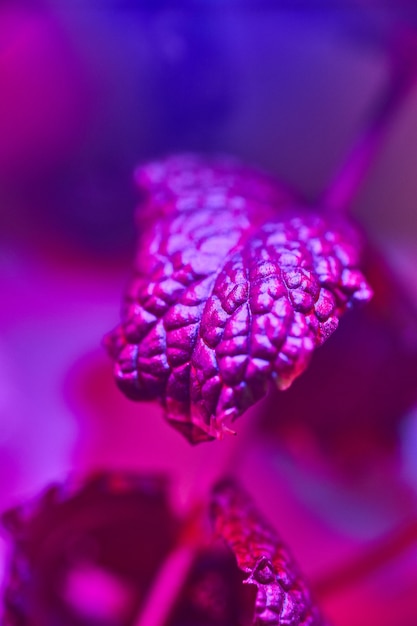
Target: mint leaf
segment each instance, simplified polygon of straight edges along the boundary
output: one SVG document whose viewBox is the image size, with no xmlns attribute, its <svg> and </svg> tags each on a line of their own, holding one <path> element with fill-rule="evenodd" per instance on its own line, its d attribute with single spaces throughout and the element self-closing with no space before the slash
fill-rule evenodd
<svg viewBox="0 0 417 626">
<path fill-rule="evenodd" d="M 104 340 L 115 363 L 114 372 L 117 383 L 124 393 L 133 400 L 159 399 L 164 407 L 168 421 L 194 443 L 222 437 L 229 429 L 227 423 L 234 420 L 265 395 L 271 382 L 285 390 L 307 367 L 313 351 L 333 333 L 345 309 L 371 298 L 371 291 L 359 268 L 359 240 L 353 228 L 339 218 L 334 221 L 295 206 L 291 196 L 272 179 L 229 161 L 216 161 L 210 164 L 194 156 L 180 156 L 146 166 L 138 171 L 137 178 L 145 205 L 138 213 L 138 221 L 142 226 L 135 272 L 124 300 L 121 325 Z"/>
<path fill-rule="evenodd" d="M 228 545 L 234 554 L 239 568 L 246 576 L 244 583 L 255 586 L 257 590 L 253 622 L 255 626 L 267 625 L 274 626 L 321 626 L 325 623 L 312 599 L 310 592 L 291 556 L 273 528 L 265 521 L 246 492 L 236 483 L 230 480 L 223 480 L 215 486 L 212 496 L 211 515 L 215 531 Z"/>
</svg>

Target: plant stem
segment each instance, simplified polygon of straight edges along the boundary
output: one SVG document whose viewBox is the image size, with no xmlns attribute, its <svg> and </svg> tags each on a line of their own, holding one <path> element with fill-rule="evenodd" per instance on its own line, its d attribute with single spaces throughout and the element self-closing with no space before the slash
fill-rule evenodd
<svg viewBox="0 0 417 626">
<path fill-rule="evenodd" d="M 185 516 L 181 533 L 176 546 L 167 556 L 154 579 L 143 605 L 140 609 L 135 621 L 133 622 L 134 626 L 165 626 L 172 612 L 189 575 L 199 551 L 205 548 L 210 538 L 207 534 L 206 523 L 206 516 L 207 512 L 204 506 L 197 504 Z"/>
<path fill-rule="evenodd" d="M 402 49 L 398 50 L 391 63 L 390 74 L 387 87 L 381 95 L 365 126 L 362 133 L 353 145 L 348 153 L 346 158 L 321 198 L 321 204 L 327 211 L 343 215 L 348 212 L 352 203 L 377 156 L 395 117 L 415 84 L 417 72 L 416 42 L 407 40 L 402 45 Z"/>
<path fill-rule="evenodd" d="M 369 171 L 385 138 L 393 119 L 409 94 L 416 78 L 417 56 L 408 52 L 400 60 L 394 59 L 387 88 L 380 98 L 361 135 L 351 148 L 342 166 L 321 198 L 321 205 L 329 212 L 342 214 L 346 213 Z M 164 626 L 174 607 L 180 592 L 188 576 L 199 549 L 205 543 L 194 536 L 191 540 L 186 538 L 169 554 L 154 581 L 143 606 L 135 622 L 135 626 Z M 313 588 L 318 596 L 328 595 L 370 573 L 396 556 L 417 539 L 417 521 L 413 521 L 410 526 L 380 542 L 363 555 L 337 570 L 317 581 Z M 245 436 L 240 435 L 237 445 L 231 447 L 219 464 L 207 464 L 205 482 L 191 485 L 191 508 L 195 502 L 201 501 L 202 494 L 207 495 L 214 481 L 225 473 L 234 474 L 239 464 L 241 450 L 253 436 L 254 426 L 245 428 Z"/>
<path fill-rule="evenodd" d="M 360 555 L 320 578 L 312 585 L 315 595 L 319 598 L 323 598 L 338 592 L 361 581 L 362 579 L 371 575 L 379 569 L 398 557 L 414 544 L 417 543 L 417 519 L 413 519 L 409 523 L 387 535 L 375 543 Z"/>
<path fill-rule="evenodd" d="M 144 607 L 143 606 L 133 626 L 162 626 L 166 623 L 177 600 L 180 592 L 187 578 L 196 555 L 196 548 L 190 545 L 181 545 L 170 553 L 160 569 L 148 595 L 146 599 Z"/>
</svg>

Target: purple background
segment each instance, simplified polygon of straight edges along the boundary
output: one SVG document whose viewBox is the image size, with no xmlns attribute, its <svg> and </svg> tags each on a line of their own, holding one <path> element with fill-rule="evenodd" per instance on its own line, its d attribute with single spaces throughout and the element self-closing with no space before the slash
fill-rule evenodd
<svg viewBox="0 0 417 626">
<path fill-rule="evenodd" d="M 103 467 L 166 470 L 171 476 L 176 507 L 183 509 L 233 462 L 244 482 L 291 547 L 304 570 L 315 581 L 327 576 L 349 559 L 416 516 L 417 463 L 417 415 L 410 410 L 401 422 L 399 443 L 359 475 L 340 478 L 325 459 L 303 466 L 282 446 L 266 446 L 264 438 L 248 436 L 248 424 L 262 410 L 258 407 L 238 422 L 241 439 L 192 448 L 164 423 L 158 406 L 130 404 L 114 387 L 110 364 L 100 346 L 101 336 L 117 324 L 122 290 L 127 279 L 134 246 L 133 214 L 136 200 L 131 174 L 137 162 L 179 150 L 231 153 L 272 172 L 313 201 L 326 186 L 387 82 L 389 70 L 388 36 L 393 30 L 413 37 L 417 16 L 405 7 L 383 11 L 364 3 L 337 3 L 290 10 L 264 2 L 144 3 L 53 0 L 47 3 L 3 2 L 0 7 L 0 290 L 0 508 L 34 494 L 50 480 Z M 417 307 L 417 217 L 417 90 L 413 91 L 399 112 L 367 180 L 357 196 L 352 210 Z M 417 540 L 386 564 L 321 600 L 336 625 L 344 626 L 416 626 Z"/>
</svg>

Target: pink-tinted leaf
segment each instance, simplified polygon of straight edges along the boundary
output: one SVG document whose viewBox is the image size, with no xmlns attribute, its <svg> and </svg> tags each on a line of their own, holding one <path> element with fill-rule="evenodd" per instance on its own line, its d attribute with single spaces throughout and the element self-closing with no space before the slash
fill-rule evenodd
<svg viewBox="0 0 417 626">
<path fill-rule="evenodd" d="M 228 428 L 225 421 L 233 421 L 266 394 L 272 380 L 283 390 L 307 367 L 312 351 L 333 333 L 342 313 L 355 302 L 369 300 L 371 292 L 358 266 L 359 258 L 357 237 L 351 227 L 340 221 L 334 224 L 304 209 L 291 207 L 291 198 L 277 183 L 263 175 L 228 161 L 208 164 L 194 157 L 177 157 L 164 162 L 151 164 L 138 171 L 137 178 L 144 200 L 144 209 L 137 214 L 144 230 L 139 242 L 135 273 L 124 301 L 121 325 L 106 338 L 107 348 L 115 362 L 115 379 L 126 395 L 135 400 L 159 399 L 165 408 L 167 419 L 193 443 L 221 437 Z"/>
<path fill-rule="evenodd" d="M 159 569 L 179 539 L 179 524 L 168 504 L 166 480 L 160 477 L 142 476 L 114 472 L 98 474 L 76 484 L 70 481 L 60 485 L 52 485 L 38 497 L 3 514 L 1 521 L 9 535 L 10 559 L 2 596 L 4 626 L 30 626 L 52 624 L 63 626 L 102 624 L 115 624 L 130 626 L 141 607 Z"/>
<path fill-rule="evenodd" d="M 276 626 L 323 626 L 324 621 L 312 599 L 308 588 L 292 558 L 272 527 L 265 521 L 245 491 L 233 481 L 226 480 L 219 483 L 212 492 L 211 515 L 216 533 L 226 541 L 236 558 L 238 567 L 246 574 L 245 583 L 257 587 L 257 593 L 253 624 L 257 626 L 265 625 Z"/>
</svg>

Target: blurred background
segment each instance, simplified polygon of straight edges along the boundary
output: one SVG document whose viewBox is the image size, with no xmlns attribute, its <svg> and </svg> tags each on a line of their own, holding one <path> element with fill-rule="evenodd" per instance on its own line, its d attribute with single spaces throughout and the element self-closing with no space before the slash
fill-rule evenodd
<svg viewBox="0 0 417 626">
<path fill-rule="evenodd" d="M 417 87 L 409 91 L 390 126 L 369 174 L 354 199 L 351 212 L 367 239 L 366 265 L 376 296 L 368 312 L 351 313 L 334 336 L 315 356 L 310 370 L 287 393 L 268 399 L 237 423 L 241 439 L 192 448 L 165 424 L 158 406 L 129 403 L 114 386 L 110 364 L 100 346 L 102 336 L 118 323 L 121 295 L 129 275 L 135 244 L 133 169 L 138 163 L 178 151 L 233 154 L 276 175 L 305 200 L 314 203 L 327 186 L 380 100 L 404 41 L 417 41 L 417 12 L 412 1 L 377 7 L 371 2 L 342 0 L 299 4 L 249 0 L 196 1 L 142 0 L 3 0 L 0 4 L 0 334 L 0 506 L 2 510 L 34 494 L 52 480 L 103 468 L 161 472 L 170 477 L 174 506 L 180 511 L 222 471 L 233 467 L 289 545 L 315 586 L 322 604 L 336 626 L 414 626 L 417 622 L 417 409 L 417 214 Z M 0 573 L 6 548 L 5 539 L 0 544 Z"/>
</svg>

